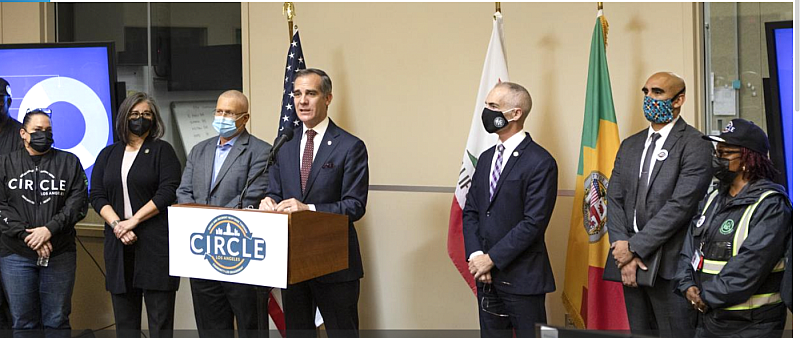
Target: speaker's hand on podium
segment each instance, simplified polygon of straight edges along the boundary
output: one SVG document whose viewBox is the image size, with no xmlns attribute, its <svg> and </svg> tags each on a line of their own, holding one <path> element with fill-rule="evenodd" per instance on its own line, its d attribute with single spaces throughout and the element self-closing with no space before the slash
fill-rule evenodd
<svg viewBox="0 0 800 338">
<path fill-rule="evenodd" d="M 269 197 L 265 197 L 265 198 L 261 200 L 259 207 L 260 210 L 275 211 L 276 211 L 277 204 L 273 199 Z"/>
<path fill-rule="evenodd" d="M 276 207 L 276 211 L 287 212 L 293 212 L 297 211 L 310 210 L 309 205 L 305 204 L 294 198 L 281 201 Z"/>
</svg>

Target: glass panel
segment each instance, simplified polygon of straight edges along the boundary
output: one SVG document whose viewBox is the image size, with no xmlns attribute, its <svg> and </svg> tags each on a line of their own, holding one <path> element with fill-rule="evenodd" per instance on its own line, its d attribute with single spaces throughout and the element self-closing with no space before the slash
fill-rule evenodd
<svg viewBox="0 0 800 338">
<path fill-rule="evenodd" d="M 164 139 L 172 144 L 182 162 L 193 144 L 184 145 L 172 107 L 176 104 L 187 109 L 211 106 L 221 92 L 231 89 L 242 90 L 241 5 L 236 3 L 56 3 L 57 42 L 115 41 L 117 53 L 117 67 L 118 81 L 123 82 L 128 95 L 135 91 L 147 92 L 156 98 L 166 127 Z"/>
<path fill-rule="evenodd" d="M 765 22 L 792 20 L 792 3 L 705 3 L 706 74 L 707 130 L 711 132 L 717 132 L 726 125 L 729 120 L 740 117 L 754 122 L 766 131 L 764 93 L 761 79 L 770 77 L 766 49 Z"/>
</svg>

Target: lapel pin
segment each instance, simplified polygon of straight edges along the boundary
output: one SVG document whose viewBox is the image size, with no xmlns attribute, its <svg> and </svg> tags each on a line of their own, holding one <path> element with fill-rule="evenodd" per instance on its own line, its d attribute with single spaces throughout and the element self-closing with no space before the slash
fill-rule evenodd
<svg viewBox="0 0 800 338">
<path fill-rule="evenodd" d="M 145 149 L 144 153 L 145 151 L 145 154 L 149 154 L 150 149 L 149 151 L 149 149 Z"/>
<path fill-rule="evenodd" d="M 515 157 L 518 157 L 519 155 L 519 154 L 516 150 L 515 153 L 514 151 L 512 155 Z"/>
<path fill-rule="evenodd" d="M 668 152 L 666 149 L 661 149 L 657 155 L 657 160 L 661 161 L 665 160 L 668 156 Z"/>
<path fill-rule="evenodd" d="M 332 143 L 333 142 L 329 140 L 327 143 L 328 146 L 329 144 L 329 147 Z"/>
<path fill-rule="evenodd" d="M 697 226 L 698 228 L 702 226 L 705 220 L 705 216 L 704 215 L 700 217 L 696 224 L 696 228 Z"/>
</svg>

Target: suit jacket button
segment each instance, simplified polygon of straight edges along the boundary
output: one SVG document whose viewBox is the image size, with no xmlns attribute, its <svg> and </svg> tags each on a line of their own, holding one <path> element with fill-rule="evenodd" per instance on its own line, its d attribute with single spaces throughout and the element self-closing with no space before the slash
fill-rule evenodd
<svg viewBox="0 0 800 338">
<path fill-rule="evenodd" d="M 489 217 L 491 213 L 490 211 L 487 211 L 486 214 L 487 217 Z"/>
</svg>

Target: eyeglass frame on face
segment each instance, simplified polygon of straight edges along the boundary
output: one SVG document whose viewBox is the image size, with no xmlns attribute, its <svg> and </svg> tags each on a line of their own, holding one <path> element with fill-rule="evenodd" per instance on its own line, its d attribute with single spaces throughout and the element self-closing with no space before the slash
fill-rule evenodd
<svg viewBox="0 0 800 338">
<path fill-rule="evenodd" d="M 741 154 L 742 152 L 741 148 L 739 147 L 723 147 L 725 148 L 720 150 L 718 145 L 718 148 L 713 151 L 712 155 L 717 157 L 720 158 L 728 158 L 728 156 L 736 154 Z"/>
<path fill-rule="evenodd" d="M 128 119 L 130 120 L 134 120 L 143 117 L 147 119 L 151 119 L 155 116 L 154 115 L 153 111 L 149 110 L 145 110 L 141 112 L 140 112 L 136 110 L 131 110 L 128 115 Z"/>
<path fill-rule="evenodd" d="M 230 110 L 214 109 L 213 111 L 215 116 L 220 116 L 228 118 L 232 118 L 236 120 L 237 120 L 248 113 L 249 112 L 236 113 Z"/>
</svg>

